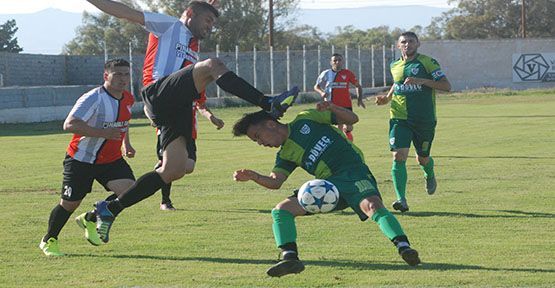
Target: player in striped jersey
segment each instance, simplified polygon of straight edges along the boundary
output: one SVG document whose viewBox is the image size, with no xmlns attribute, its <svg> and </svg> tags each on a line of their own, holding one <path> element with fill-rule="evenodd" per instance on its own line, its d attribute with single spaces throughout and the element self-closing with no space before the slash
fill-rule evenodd
<svg viewBox="0 0 555 288">
<path fill-rule="evenodd" d="M 79 98 L 64 122 L 63 129 L 73 133 L 63 164 L 64 168 L 61 201 L 52 211 L 48 223 L 48 229 L 39 246 L 47 256 L 61 256 L 58 243 L 58 235 L 72 213 L 77 209 L 87 193 L 91 191 L 94 180 L 98 181 L 108 191 L 115 192 L 107 199 L 113 199 L 125 191 L 133 184 L 135 179 L 132 170 L 122 157 L 122 153 L 131 158 L 135 156 L 135 151 L 131 145 L 128 133 L 129 122 L 131 117 L 131 108 L 134 102 L 133 96 L 125 90 L 129 86 L 130 78 L 130 63 L 121 59 L 115 59 L 106 62 L 104 68 L 104 84 L 86 93 Z M 76 218 L 78 225 L 85 229 L 85 236 L 92 245 L 100 245 L 101 241 L 96 231 L 96 216 L 93 211 L 81 215 Z"/>
<path fill-rule="evenodd" d="M 349 89 L 350 84 L 354 85 L 356 89 L 357 101 L 357 105 L 360 107 L 365 108 L 362 96 L 362 88 L 353 72 L 343 67 L 343 55 L 334 52 L 330 60 L 331 68 L 321 72 L 313 89 L 321 96 L 323 101 L 329 101 L 336 105 L 346 108 L 352 111 L 351 95 Z M 338 126 L 350 141 L 354 140 L 352 135 L 353 125 L 343 124 Z"/>
<path fill-rule="evenodd" d="M 393 153 L 392 178 L 397 199 L 393 204 L 393 208 L 402 212 L 408 211 L 409 207 L 406 200 L 406 193 L 407 173 L 406 164 L 410 146 L 412 141 L 416 151 L 416 159 L 424 173 L 427 194 L 431 195 L 435 193 L 437 186 L 434 170 L 434 162 L 430 154 L 432 144 L 435 134 L 435 129 L 437 122 L 436 116 L 435 97 L 436 90 L 450 91 L 451 87 L 450 83 L 443 72 L 439 64 L 435 59 L 417 52 L 420 45 L 417 35 L 412 32 L 405 32 L 399 37 L 397 45 L 403 57 L 391 63 L 390 67 L 394 83 L 387 95 L 376 97 L 376 105 L 384 105 L 391 102 L 389 135 L 390 149 Z"/>
<path fill-rule="evenodd" d="M 187 172 L 188 153 L 186 147 L 192 140 L 192 102 L 198 99 L 209 83 L 214 82 L 225 91 L 260 107 L 273 117 L 278 119 L 294 103 L 299 91 L 296 87 L 275 97 L 268 97 L 231 71 L 217 57 L 198 62 L 198 42 L 209 35 L 219 14 L 215 6 L 219 1 L 213 0 L 208 2 L 198 1 L 191 1 L 179 19 L 160 14 L 138 11 L 119 2 L 108 0 L 86 0 L 107 14 L 142 25 L 151 33 L 149 39 L 153 42 L 157 38 L 156 43 L 149 43 L 146 60 L 153 59 L 150 63 L 146 63 L 145 68 L 152 70 L 151 78 L 147 77 L 141 95 L 152 120 L 160 130 L 163 153 L 162 167 L 141 176 L 131 188 L 113 201 L 100 201 L 96 203 L 97 216 L 97 230 L 101 239 L 105 242 L 109 242 L 109 231 L 116 216 L 123 210 L 151 196 L 164 185 L 182 178 Z M 145 74 L 151 73 L 145 70 Z"/>
</svg>

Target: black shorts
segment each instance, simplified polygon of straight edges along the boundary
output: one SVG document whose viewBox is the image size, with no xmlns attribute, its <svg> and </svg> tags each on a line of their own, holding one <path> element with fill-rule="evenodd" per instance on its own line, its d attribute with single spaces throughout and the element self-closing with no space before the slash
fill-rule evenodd
<svg viewBox="0 0 555 288">
<path fill-rule="evenodd" d="M 193 76 L 193 70 L 194 64 L 189 66 L 162 78 L 148 86 L 144 87 L 141 93 L 145 106 L 152 114 L 152 120 L 160 130 L 161 138 L 160 144 L 164 150 L 170 142 L 181 136 L 183 136 L 188 144 L 192 139 L 192 117 L 193 101 L 200 98 L 200 96 L 195 87 Z"/>
<path fill-rule="evenodd" d="M 70 201 L 75 201 L 82 200 L 92 189 L 93 181 L 96 180 L 108 191 L 110 191 L 106 184 L 110 181 L 121 179 L 128 179 L 135 180 L 135 178 L 131 168 L 123 158 L 107 164 L 91 164 L 79 161 L 74 159 L 67 154 L 63 162 L 64 169 L 63 176 L 62 194 L 60 198 Z"/>
<path fill-rule="evenodd" d="M 188 158 L 196 162 L 197 158 L 196 152 L 197 148 L 196 146 L 196 142 L 193 138 L 192 140 L 187 142 L 186 146 L 188 154 Z M 163 150 L 161 146 L 160 137 L 161 139 L 160 135 L 158 135 L 158 139 L 156 147 L 156 152 L 159 160 L 163 160 Z"/>
</svg>

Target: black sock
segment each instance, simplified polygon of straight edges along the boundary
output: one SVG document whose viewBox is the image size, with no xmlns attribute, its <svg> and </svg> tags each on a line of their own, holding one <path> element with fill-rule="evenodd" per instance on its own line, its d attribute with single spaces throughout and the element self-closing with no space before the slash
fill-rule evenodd
<svg viewBox="0 0 555 288">
<path fill-rule="evenodd" d="M 216 84 L 225 91 L 232 94 L 237 96 L 267 111 L 271 109 L 270 103 L 267 97 L 261 92 L 254 87 L 243 79 L 238 76 L 232 71 L 228 71 L 222 75 L 216 80 Z"/>
<path fill-rule="evenodd" d="M 112 194 L 105 199 L 105 201 L 111 201 L 117 199 L 117 195 L 114 193 Z"/>
<path fill-rule="evenodd" d="M 96 215 L 95 210 L 94 210 L 87 212 L 85 216 L 85 220 L 92 222 L 96 222 Z"/>
<path fill-rule="evenodd" d="M 170 183 L 166 184 L 164 184 L 161 189 L 162 197 L 162 202 L 160 202 L 164 204 L 167 203 L 171 203 L 170 196 L 171 188 L 172 184 Z"/>
<path fill-rule="evenodd" d="M 127 192 L 120 196 L 116 200 L 108 202 L 108 209 L 116 216 L 125 208 L 127 208 L 151 196 L 162 187 L 165 183 L 162 179 L 159 174 L 154 171 L 142 175 L 131 187 Z"/>
<path fill-rule="evenodd" d="M 73 212 L 66 211 L 60 204 L 56 205 L 51 212 L 48 224 L 48 228 L 47 233 L 42 240 L 46 242 L 49 238 L 53 238 L 57 239 L 60 232 L 68 220 L 70 216 Z"/>
<path fill-rule="evenodd" d="M 298 255 L 297 245 L 296 242 L 288 242 L 278 247 L 282 249 L 282 254 L 283 260 L 299 260 Z"/>
<path fill-rule="evenodd" d="M 396 237 L 391 240 L 395 246 L 399 248 L 399 243 L 406 242 L 410 247 L 410 243 L 407 236 L 405 235 L 401 235 Z"/>
</svg>

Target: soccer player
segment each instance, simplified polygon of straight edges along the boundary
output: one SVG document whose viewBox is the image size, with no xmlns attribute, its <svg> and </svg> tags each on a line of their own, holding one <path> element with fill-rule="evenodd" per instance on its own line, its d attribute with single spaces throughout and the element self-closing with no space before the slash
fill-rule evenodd
<svg viewBox="0 0 555 288">
<path fill-rule="evenodd" d="M 193 130 L 192 141 L 187 144 L 187 148 L 188 156 L 186 174 L 189 174 L 193 172 L 197 159 L 196 152 L 197 148 L 196 143 L 198 125 L 197 124 L 197 112 L 198 112 L 211 122 L 219 130 L 225 126 L 225 122 L 216 116 L 206 105 L 206 97 L 204 93 L 201 94 L 201 99 L 197 100 L 193 109 Z M 160 210 L 167 211 L 172 211 L 176 210 L 170 198 L 172 183 L 164 184 L 161 189 L 162 199 L 160 206 Z M 162 166 L 163 156 L 163 150 L 161 149 L 160 130 L 157 128 L 157 139 L 156 152 L 159 160 L 155 166 L 155 170 Z"/>
<path fill-rule="evenodd" d="M 115 59 L 106 62 L 104 66 L 104 84 L 84 94 L 79 98 L 62 125 L 64 130 L 74 133 L 63 162 L 64 167 L 61 200 L 52 210 L 48 223 L 48 229 L 39 246 L 47 256 L 62 256 L 58 243 L 58 235 L 71 215 L 79 206 L 86 195 L 91 191 L 94 180 L 98 181 L 106 190 L 115 192 L 107 199 L 111 199 L 127 190 L 136 181 L 130 167 L 122 157 L 122 153 L 131 158 L 135 156 L 135 151 L 131 145 L 128 133 L 129 121 L 131 117 L 131 108 L 134 102 L 133 96 L 126 90 L 130 82 L 130 63 L 121 59 Z M 102 243 L 97 233 L 95 224 L 96 216 L 93 211 L 79 215 L 76 219 L 79 226 L 85 229 L 85 236 L 91 244 L 98 245 Z"/>
<path fill-rule="evenodd" d="M 356 87 L 357 102 L 357 106 L 365 108 L 362 96 L 363 97 L 362 88 L 353 72 L 343 68 L 343 55 L 336 53 L 331 56 L 330 62 L 331 68 L 321 72 L 313 89 L 321 96 L 324 101 L 330 101 L 336 105 L 352 110 L 351 96 L 349 90 L 350 83 Z M 350 141 L 354 140 L 352 133 L 353 125 L 344 124 L 337 127 L 342 130 Z"/>
<path fill-rule="evenodd" d="M 410 146 L 412 141 L 417 154 L 416 159 L 424 172 L 426 192 L 430 195 L 434 194 L 437 188 L 437 184 L 434 172 L 434 161 L 430 154 L 433 139 L 435 134 L 436 120 L 435 90 L 450 91 L 451 86 L 437 61 L 430 57 L 417 52 L 420 43 L 416 34 L 412 32 L 405 32 L 399 37 L 397 45 L 401 52 L 401 58 L 393 62 L 390 67 L 394 83 L 387 95 L 376 97 L 376 105 L 385 105 L 391 101 L 389 137 L 390 149 L 393 153 L 392 178 L 397 199 L 393 204 L 393 209 L 403 212 L 410 210 L 406 198 L 407 171 L 406 164 Z"/>
<path fill-rule="evenodd" d="M 121 3 L 109 0 L 86 0 L 102 11 L 109 14 L 144 26 L 150 33 L 145 59 L 144 83 L 150 83 L 142 89 L 141 95 L 151 119 L 160 130 L 163 159 L 161 167 L 140 177 L 129 190 L 111 201 L 99 201 L 95 204 L 97 212 L 97 230 L 103 242 L 109 242 L 109 231 L 116 216 L 123 210 L 151 196 L 164 185 L 181 178 L 187 173 L 188 154 L 187 146 L 192 140 L 192 109 L 193 101 L 199 99 L 206 86 L 213 81 L 222 89 L 260 107 L 273 117 L 280 118 L 287 108 L 292 105 L 300 90 L 296 87 L 275 97 L 268 97 L 231 71 L 217 57 L 198 62 L 198 42 L 209 35 L 219 14 L 218 10 L 214 7 L 219 1 L 204 2 L 200 1 L 191 1 L 179 19 L 162 14 L 138 11 Z"/>
<path fill-rule="evenodd" d="M 377 223 L 385 236 L 393 242 L 402 258 L 413 267 L 420 263 L 418 252 L 410 247 L 409 241 L 397 219 L 383 205 L 376 181 L 365 162 L 362 152 L 337 129 L 333 124 L 355 124 L 358 120 L 358 116 L 351 111 L 329 102 L 322 102 L 317 105 L 317 110 L 312 109 L 299 113 L 292 122 L 285 124 L 279 122 L 262 111 L 246 115 L 234 125 L 233 132 L 235 136 L 245 135 L 259 145 L 271 148 L 279 148 L 274 167 L 268 177 L 253 170 L 243 169 L 235 171 L 233 176 L 236 181 L 252 181 L 269 189 L 279 189 L 296 168 L 300 167 L 318 179 L 325 179 L 336 185 L 340 193 L 340 199 L 335 211 L 351 207 L 363 222 L 369 218 Z M 295 217 L 308 215 L 293 195 L 278 203 L 272 211 L 274 239 L 281 252 L 281 261 L 267 271 L 268 276 L 277 277 L 293 273 L 299 273 L 304 270 L 304 264 L 299 260 L 296 239 Z"/>
</svg>

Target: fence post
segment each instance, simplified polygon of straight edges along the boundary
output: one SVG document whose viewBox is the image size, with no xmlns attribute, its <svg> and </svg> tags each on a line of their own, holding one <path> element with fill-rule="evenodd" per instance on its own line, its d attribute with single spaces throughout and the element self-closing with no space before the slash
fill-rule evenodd
<svg viewBox="0 0 555 288">
<path fill-rule="evenodd" d="M 257 88 L 257 53 L 256 47 L 257 46 L 253 45 L 253 77 L 254 87 Z"/>
<path fill-rule="evenodd" d="M 235 73 L 239 76 L 239 46 L 237 45 L 235 45 L 235 71 L 236 69 Z"/>
<path fill-rule="evenodd" d="M 386 54 L 385 49 L 386 49 L 385 45 L 382 45 L 382 52 L 383 76 L 383 85 L 384 87 L 387 86 L 386 79 Z"/>
<path fill-rule="evenodd" d="M 134 65 L 133 63 L 132 46 L 132 42 L 129 42 L 129 54 L 130 72 L 130 91 L 134 98 L 135 96 L 134 81 L 133 77 L 134 77 L 133 69 Z"/>
<path fill-rule="evenodd" d="M 287 90 L 289 90 L 291 86 L 289 85 L 291 84 L 290 81 L 290 47 L 288 46 L 286 46 L 286 74 Z"/>
<path fill-rule="evenodd" d="M 333 55 L 335 52 L 335 47 L 333 44 L 331 47 L 331 54 Z"/>
<path fill-rule="evenodd" d="M 363 84 L 362 69 L 361 49 L 359 44 L 358 46 L 358 73 L 359 83 L 362 87 Z"/>
<path fill-rule="evenodd" d="M 108 60 L 108 54 L 107 47 L 105 39 L 103 43 L 104 55 L 104 62 L 107 62 Z"/>
<path fill-rule="evenodd" d="M 375 55 L 375 49 L 374 45 L 371 45 L 371 62 L 372 80 L 372 87 L 375 87 L 375 63 L 374 59 Z"/>
<path fill-rule="evenodd" d="M 220 51 L 219 44 L 216 44 L 216 58 L 219 58 Z M 221 96 L 221 92 L 219 86 L 216 86 L 217 92 L 217 98 L 220 98 Z"/>
<path fill-rule="evenodd" d="M 348 46 L 346 43 L 345 48 L 345 68 L 348 69 L 349 69 L 349 55 Z"/>
<path fill-rule="evenodd" d="M 318 73 L 322 72 L 321 71 L 321 48 L 319 44 L 317 47 L 317 55 L 318 59 L 317 63 L 318 67 Z"/>
<path fill-rule="evenodd" d="M 303 91 L 305 92 L 307 91 L 306 86 L 306 53 L 306 45 L 303 45 Z"/>
<path fill-rule="evenodd" d="M 273 50 L 273 46 L 270 46 L 270 93 L 273 94 L 274 94 L 274 59 Z"/>
</svg>

